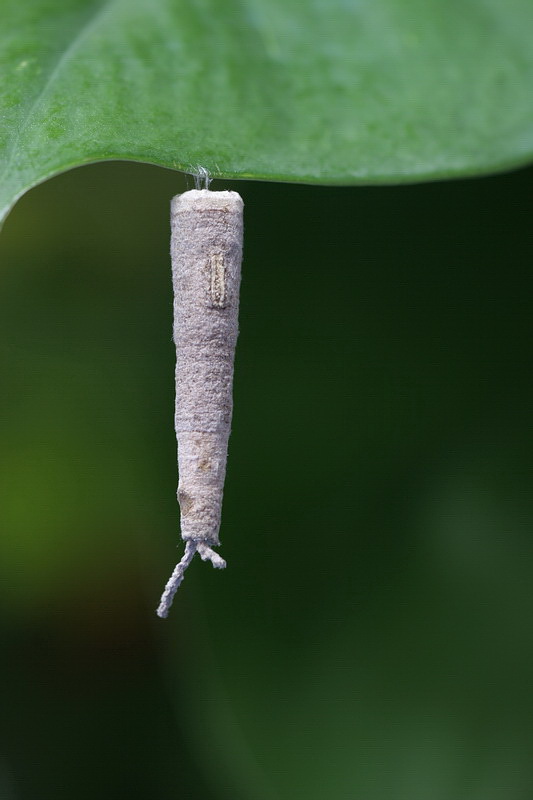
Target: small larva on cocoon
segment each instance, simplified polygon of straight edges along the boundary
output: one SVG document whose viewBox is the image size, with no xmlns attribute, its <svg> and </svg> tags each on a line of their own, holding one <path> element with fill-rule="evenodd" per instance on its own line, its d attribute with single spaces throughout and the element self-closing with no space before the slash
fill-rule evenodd
<svg viewBox="0 0 533 800">
<path fill-rule="evenodd" d="M 188 191 L 173 198 L 171 208 L 171 249 L 174 298 L 174 340 L 176 347 L 176 390 L 175 427 L 177 440 L 179 481 L 178 496 L 181 513 L 181 535 L 186 544 L 185 553 L 165 587 L 157 613 L 161 617 L 167 617 L 175 593 L 182 581 L 185 570 L 197 551 L 203 560 L 210 560 L 215 568 L 224 568 L 226 562 L 212 549 L 219 545 L 219 532 L 228 443 L 231 423 L 234 354 L 238 332 L 238 310 L 243 238 L 243 201 L 238 193 L 231 191 L 211 192 L 207 188 Z"/>
</svg>

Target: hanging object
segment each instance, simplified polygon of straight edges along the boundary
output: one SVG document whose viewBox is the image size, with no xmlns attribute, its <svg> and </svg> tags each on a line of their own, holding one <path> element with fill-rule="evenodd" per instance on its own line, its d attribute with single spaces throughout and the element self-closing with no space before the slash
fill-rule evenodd
<svg viewBox="0 0 533 800">
<path fill-rule="evenodd" d="M 175 427 L 177 440 L 179 477 L 178 494 L 181 516 L 181 534 L 185 544 L 185 552 L 165 587 L 157 613 L 161 617 L 166 617 L 186 569 L 197 552 L 204 561 L 210 560 L 215 568 L 224 568 L 227 564 L 214 549 L 219 545 L 219 529 L 232 411 L 232 391 L 235 349 L 238 332 L 238 312 L 243 236 L 243 201 L 238 193 L 231 191 L 211 191 L 206 188 L 188 191 L 173 198 L 171 206 L 171 250 L 174 299 L 174 318 L 173 335 L 176 348 L 176 388 Z"/>
</svg>

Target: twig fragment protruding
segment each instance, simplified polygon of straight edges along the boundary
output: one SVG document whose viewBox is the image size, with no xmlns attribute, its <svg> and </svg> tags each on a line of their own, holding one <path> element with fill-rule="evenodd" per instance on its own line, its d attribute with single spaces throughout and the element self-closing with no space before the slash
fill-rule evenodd
<svg viewBox="0 0 533 800">
<path fill-rule="evenodd" d="M 157 610 L 157 615 L 161 618 L 167 618 L 174 596 L 182 581 L 186 570 L 197 551 L 203 561 L 210 560 L 214 567 L 220 569 L 226 567 L 226 562 L 222 559 L 218 553 L 202 542 L 194 542 L 190 540 L 186 542 L 184 555 L 176 566 L 171 576 L 166 585 Z"/>
</svg>

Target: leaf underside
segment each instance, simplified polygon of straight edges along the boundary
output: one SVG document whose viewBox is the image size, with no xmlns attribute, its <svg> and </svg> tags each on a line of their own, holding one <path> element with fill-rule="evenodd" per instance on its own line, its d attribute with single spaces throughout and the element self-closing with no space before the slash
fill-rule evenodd
<svg viewBox="0 0 533 800">
<path fill-rule="evenodd" d="M 226 0 L 33 0 L 0 0 L 3 23 L 0 30 L 0 115 L 0 208 L 4 217 L 20 195 L 36 184 L 71 167 L 102 160 L 121 159 L 145 162 L 193 173 L 201 166 L 217 177 L 331 184 L 360 184 L 408 182 L 491 172 L 527 163 L 533 155 L 533 47 L 533 3 L 529 0 Z"/>
</svg>

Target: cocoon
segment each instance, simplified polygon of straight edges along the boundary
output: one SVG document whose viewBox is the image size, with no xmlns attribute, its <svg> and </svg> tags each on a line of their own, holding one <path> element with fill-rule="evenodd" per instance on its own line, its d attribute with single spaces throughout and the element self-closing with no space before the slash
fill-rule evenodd
<svg viewBox="0 0 533 800">
<path fill-rule="evenodd" d="M 179 481 L 178 496 L 181 512 L 181 534 L 186 544 L 184 556 L 175 569 L 165 589 L 157 612 L 160 617 L 167 616 L 173 597 L 183 578 L 184 571 L 196 553 L 219 569 L 225 567 L 225 561 L 212 549 L 218 545 L 223 490 L 232 413 L 232 391 L 235 349 L 238 332 L 238 312 L 243 236 L 243 201 L 238 193 L 231 191 L 213 192 L 207 189 L 189 191 L 173 198 L 171 208 L 171 249 L 174 298 L 174 340 L 176 347 L 176 388 L 175 427 L 177 440 Z"/>
</svg>

